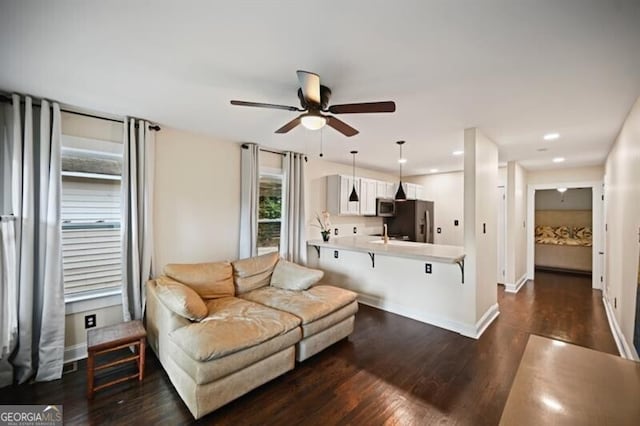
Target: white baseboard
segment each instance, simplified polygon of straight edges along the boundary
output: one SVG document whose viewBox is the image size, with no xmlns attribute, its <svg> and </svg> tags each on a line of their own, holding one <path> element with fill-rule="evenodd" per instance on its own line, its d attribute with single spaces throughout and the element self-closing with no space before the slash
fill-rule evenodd
<svg viewBox="0 0 640 426">
<path fill-rule="evenodd" d="M 87 358 L 87 348 L 86 343 L 81 343 L 75 345 L 69 346 L 64 348 L 64 363 L 75 361 Z"/>
<path fill-rule="evenodd" d="M 639 361 L 638 355 L 633 346 L 628 344 L 627 340 L 622 332 L 615 316 L 611 305 L 607 299 L 603 296 L 603 302 L 612 334 L 621 357 L 632 360 Z"/>
<path fill-rule="evenodd" d="M 515 284 L 509 283 L 505 283 L 505 292 L 513 293 L 517 293 L 521 288 L 527 281 L 528 280 L 527 275 L 525 272 Z"/>
<path fill-rule="evenodd" d="M 383 300 L 363 294 L 359 293 L 358 298 L 359 303 L 370 306 L 389 312 L 442 328 L 451 331 L 456 332 L 467 337 L 477 339 L 491 322 L 495 319 L 499 313 L 497 309 L 497 304 L 491 307 L 478 323 L 474 325 L 451 320 L 435 315 L 431 315 L 424 312 L 409 308 L 403 305 Z M 492 311 L 495 307 L 495 313 Z"/>
<path fill-rule="evenodd" d="M 476 339 L 479 339 L 484 332 L 488 327 L 499 315 L 499 305 L 496 303 L 489 308 L 471 330 L 466 330 L 471 333 L 460 333 L 466 336 Z"/>
</svg>

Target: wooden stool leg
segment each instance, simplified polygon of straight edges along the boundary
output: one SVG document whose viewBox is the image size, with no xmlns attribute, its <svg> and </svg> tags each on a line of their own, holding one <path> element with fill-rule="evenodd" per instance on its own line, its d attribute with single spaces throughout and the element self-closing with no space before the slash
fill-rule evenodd
<svg viewBox="0 0 640 426">
<path fill-rule="evenodd" d="M 87 359 L 87 394 L 89 399 L 92 399 L 94 394 L 94 368 L 95 364 L 94 357 L 94 353 L 91 351 L 89 351 Z"/>
<path fill-rule="evenodd" d="M 145 339 L 144 337 L 140 339 L 139 350 L 139 381 L 143 380 L 145 364 Z"/>
</svg>

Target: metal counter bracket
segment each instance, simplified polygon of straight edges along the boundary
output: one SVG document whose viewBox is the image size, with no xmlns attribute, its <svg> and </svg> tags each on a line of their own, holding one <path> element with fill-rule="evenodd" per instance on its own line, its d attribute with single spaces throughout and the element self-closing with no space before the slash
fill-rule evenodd
<svg viewBox="0 0 640 426">
<path fill-rule="evenodd" d="M 368 252 L 369 255 L 371 259 L 372 264 L 372 268 L 375 268 L 375 253 L 371 252 Z"/>
<path fill-rule="evenodd" d="M 464 284 L 464 258 L 454 262 L 460 267 L 462 279 L 461 278 L 461 283 Z"/>
<path fill-rule="evenodd" d="M 320 246 L 316 245 L 313 245 L 311 246 L 315 248 L 317 252 L 318 258 L 320 258 L 320 255 L 321 251 Z"/>
</svg>

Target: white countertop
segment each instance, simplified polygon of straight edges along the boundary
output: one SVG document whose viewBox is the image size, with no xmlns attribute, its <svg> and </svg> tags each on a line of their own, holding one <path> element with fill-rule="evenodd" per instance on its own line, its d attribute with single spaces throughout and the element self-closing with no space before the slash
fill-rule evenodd
<svg viewBox="0 0 640 426">
<path fill-rule="evenodd" d="M 365 236 L 350 236 L 348 237 L 333 237 L 327 242 L 320 240 L 308 240 L 307 244 L 313 246 L 380 254 L 381 255 L 416 259 L 420 260 L 447 263 L 457 263 L 463 260 L 465 256 L 462 246 L 439 245 L 424 243 L 409 242 L 396 240 L 389 240 L 388 244 L 384 244 L 381 237 Z"/>
</svg>

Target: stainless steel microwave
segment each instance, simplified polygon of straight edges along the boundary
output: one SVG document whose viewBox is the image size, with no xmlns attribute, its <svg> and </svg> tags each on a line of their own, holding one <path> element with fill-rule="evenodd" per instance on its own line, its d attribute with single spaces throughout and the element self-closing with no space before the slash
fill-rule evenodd
<svg viewBox="0 0 640 426">
<path fill-rule="evenodd" d="M 395 201 L 391 199 L 386 199 L 378 198 L 376 205 L 376 216 L 381 217 L 391 217 L 395 216 Z"/>
</svg>

